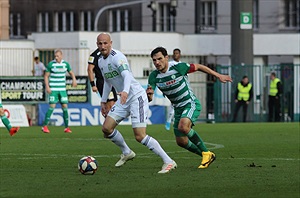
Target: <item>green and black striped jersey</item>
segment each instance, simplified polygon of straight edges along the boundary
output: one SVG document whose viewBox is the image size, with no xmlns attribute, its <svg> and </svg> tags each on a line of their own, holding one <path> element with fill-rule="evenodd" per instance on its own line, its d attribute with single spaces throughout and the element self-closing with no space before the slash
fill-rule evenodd
<svg viewBox="0 0 300 198">
<path fill-rule="evenodd" d="M 49 81 L 49 85 L 51 90 L 54 91 L 66 91 L 66 74 L 67 70 L 69 73 L 71 70 L 70 64 L 67 62 L 63 60 L 59 63 L 54 60 L 47 65 L 46 72 L 50 72 Z"/>
</svg>

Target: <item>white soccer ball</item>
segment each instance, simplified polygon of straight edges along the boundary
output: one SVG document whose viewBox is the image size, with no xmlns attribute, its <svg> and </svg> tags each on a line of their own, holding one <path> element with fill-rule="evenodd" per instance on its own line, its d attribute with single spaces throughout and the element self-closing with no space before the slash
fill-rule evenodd
<svg viewBox="0 0 300 198">
<path fill-rule="evenodd" d="M 92 175 L 97 171 L 98 167 L 98 163 L 94 157 L 90 156 L 86 156 L 82 158 L 81 158 L 78 164 L 78 169 L 82 174 L 87 175 Z"/>
</svg>

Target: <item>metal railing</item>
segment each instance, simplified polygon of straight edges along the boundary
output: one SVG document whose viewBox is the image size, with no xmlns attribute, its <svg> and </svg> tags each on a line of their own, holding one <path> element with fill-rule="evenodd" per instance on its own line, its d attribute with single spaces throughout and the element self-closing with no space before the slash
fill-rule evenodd
<svg viewBox="0 0 300 198">
<path fill-rule="evenodd" d="M 216 122 L 229 122 L 233 119 L 234 99 L 234 94 L 238 82 L 240 82 L 243 76 L 247 75 L 253 86 L 253 90 L 254 94 L 248 108 L 247 122 L 266 122 L 268 114 L 268 100 L 270 80 L 270 76 L 271 72 L 275 72 L 277 77 L 281 80 L 283 91 L 281 99 L 281 106 L 280 111 L 281 117 L 281 121 L 299 121 L 300 105 L 299 100 L 300 96 L 299 95 L 300 83 L 299 79 L 300 73 L 300 65 L 292 64 L 282 64 L 280 65 L 266 65 L 262 66 L 260 65 L 238 66 L 217 66 L 217 71 L 224 74 L 230 74 L 234 81 L 233 83 L 221 84 L 220 82 L 216 82 L 214 86 L 214 118 Z M 242 110 L 240 109 L 239 115 L 242 116 Z"/>
</svg>

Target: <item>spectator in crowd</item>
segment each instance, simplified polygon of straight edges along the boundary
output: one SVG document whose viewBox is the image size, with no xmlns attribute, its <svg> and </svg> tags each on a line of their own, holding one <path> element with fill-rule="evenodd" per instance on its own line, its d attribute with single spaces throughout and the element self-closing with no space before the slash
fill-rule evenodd
<svg viewBox="0 0 300 198">
<path fill-rule="evenodd" d="M 174 117 L 174 108 L 171 103 L 171 105 L 168 108 L 168 115 L 165 125 L 166 130 L 170 130 L 171 123 Z M 181 50 L 179 48 L 175 48 L 173 51 L 173 55 L 172 56 L 173 60 L 170 61 L 170 64 L 174 65 L 179 63 L 180 62 L 181 54 Z"/>
<path fill-rule="evenodd" d="M 180 60 L 181 56 L 181 50 L 179 48 L 175 48 L 173 51 L 172 59 L 174 60 L 170 60 L 169 63 L 173 64 L 171 65 L 177 64 L 181 62 Z"/>
<path fill-rule="evenodd" d="M 274 122 L 272 121 L 278 122 L 281 120 L 280 111 L 281 106 L 280 101 L 282 93 L 282 85 L 280 79 L 276 77 L 276 73 L 274 72 L 272 72 L 270 76 L 270 80 L 269 99 L 268 104 L 269 112 L 268 121 L 270 122 Z"/>
<path fill-rule="evenodd" d="M 39 57 L 35 57 L 34 60 L 34 69 L 32 70 L 33 76 L 44 76 L 46 68 L 44 64 L 39 60 Z"/>
<path fill-rule="evenodd" d="M 66 89 L 66 72 L 68 72 L 72 78 L 72 86 L 76 88 L 77 84 L 75 75 L 73 72 L 69 63 L 62 59 L 63 55 L 62 51 L 59 49 L 55 51 L 55 59 L 48 64 L 44 77 L 45 84 L 46 90 L 49 95 L 49 102 L 50 106 L 46 114 L 43 125 L 42 130 L 45 133 L 51 133 L 47 126 L 49 122 L 51 116 L 55 108 L 56 103 L 60 102 L 61 104 L 65 126 L 64 133 L 70 133 L 72 132 L 68 125 L 69 121 L 68 112 L 68 97 Z"/>
<path fill-rule="evenodd" d="M 242 80 L 239 82 L 236 88 L 235 95 L 235 108 L 232 122 L 236 122 L 237 117 L 240 107 L 244 108 L 243 109 L 243 122 L 247 122 L 246 121 L 248 106 L 253 96 L 253 90 L 251 82 L 250 84 L 249 81 L 248 76 L 243 76 Z"/>
</svg>

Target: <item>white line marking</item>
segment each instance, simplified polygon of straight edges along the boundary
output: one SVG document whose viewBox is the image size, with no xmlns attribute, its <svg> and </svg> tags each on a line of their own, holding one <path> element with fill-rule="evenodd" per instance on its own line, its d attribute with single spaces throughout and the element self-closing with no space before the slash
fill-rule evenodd
<svg viewBox="0 0 300 198">
<path fill-rule="evenodd" d="M 24 160 L 39 159 L 44 158 L 42 159 L 50 158 L 48 159 L 65 158 L 80 158 L 86 155 L 82 154 L 82 155 L 59 154 L 29 154 L 9 153 L 0 153 L 1 159 L 20 159 Z M 247 160 L 251 161 L 253 160 L 274 161 L 300 161 L 300 159 L 298 158 L 220 158 L 220 157 L 217 159 L 222 160 Z M 150 158 L 157 157 L 154 153 L 150 152 L 148 153 L 137 153 L 137 157 L 140 158 Z M 119 158 L 120 154 L 115 154 L 117 155 L 93 155 L 93 157 L 98 158 L 108 158 L 115 157 L 116 159 Z M 190 151 L 186 151 L 185 150 L 181 151 L 167 152 L 169 154 L 183 153 L 187 153 Z M 175 158 L 180 159 L 192 159 L 195 157 L 190 157 L 178 156 Z"/>
<path fill-rule="evenodd" d="M 44 158 L 42 159 L 50 158 L 48 159 L 65 158 L 80 158 L 86 155 L 84 154 L 79 155 L 61 154 L 45 154 L 31 153 L 33 154 L 27 153 L 0 153 L 1 159 L 20 159 L 24 160 L 39 159 Z M 234 158 L 222 158 L 218 157 L 218 159 L 223 160 L 254 160 L 275 161 L 300 161 L 300 159 L 298 158 Z M 61 139 L 67 140 L 88 141 L 110 141 L 106 139 L 86 138 L 63 138 Z M 225 145 L 206 142 L 204 143 L 211 146 L 207 148 L 210 150 L 220 149 L 226 147 L 224 146 Z M 153 156 L 157 157 L 154 153 L 150 152 L 148 153 L 137 153 L 138 158 L 153 158 Z M 110 158 L 112 157 L 119 158 L 120 154 L 117 154 L 113 155 L 93 155 L 93 157 L 98 158 Z M 177 151 L 167 152 L 169 154 L 183 153 L 187 153 L 190 151 L 182 150 L 181 151 Z M 159 140 L 159 142 L 171 142 L 175 144 L 176 144 L 175 140 Z M 184 159 L 192 159 L 195 157 L 188 157 L 181 156 L 175 158 Z M 125 139 L 125 141 L 137 141 L 134 139 Z"/>
</svg>

